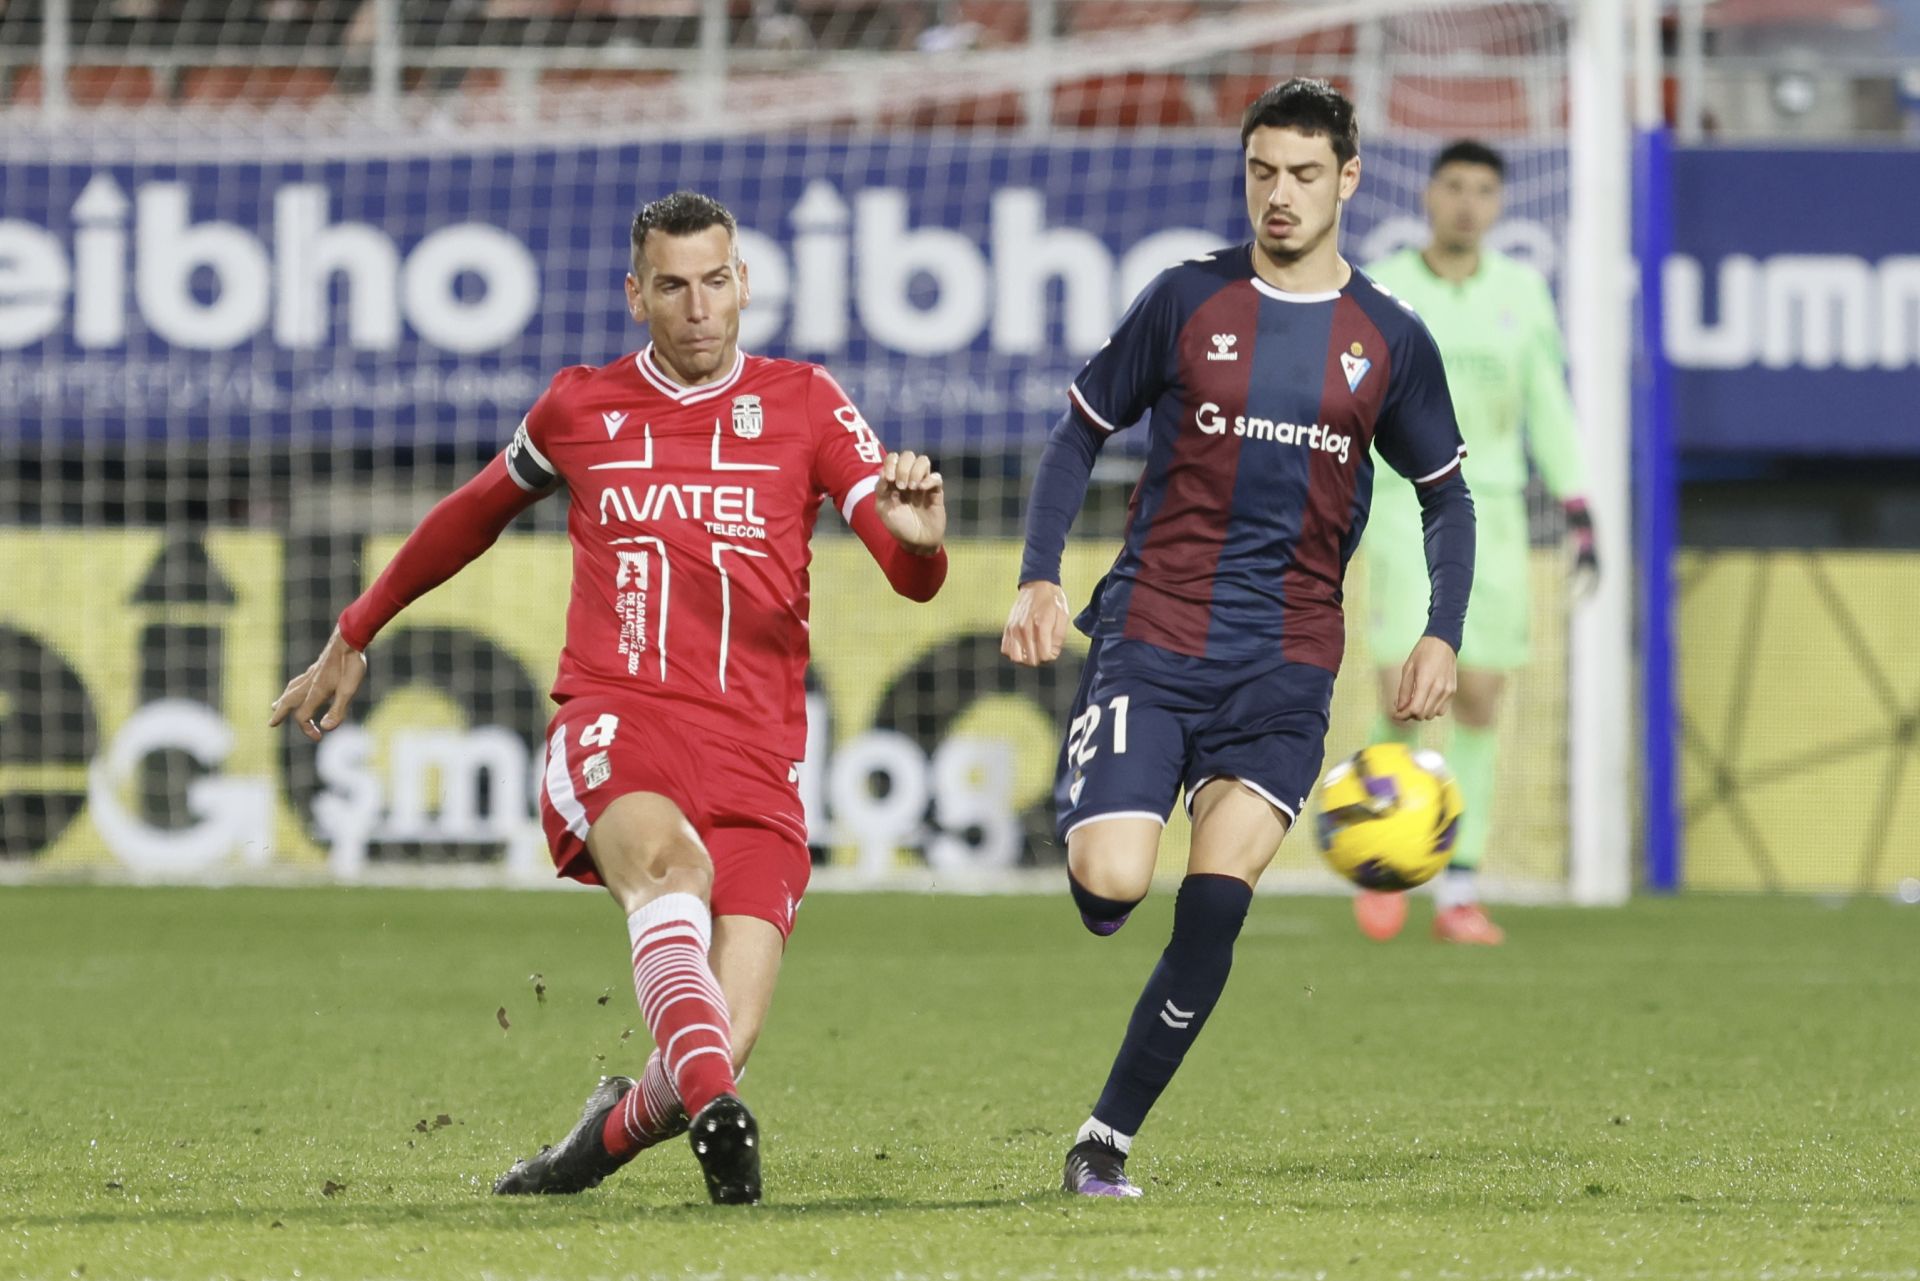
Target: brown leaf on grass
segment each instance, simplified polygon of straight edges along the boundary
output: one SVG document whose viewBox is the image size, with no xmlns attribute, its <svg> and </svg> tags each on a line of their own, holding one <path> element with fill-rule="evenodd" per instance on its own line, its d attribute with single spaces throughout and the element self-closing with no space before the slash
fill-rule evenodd
<svg viewBox="0 0 1920 1281">
<path fill-rule="evenodd" d="M 441 1113 L 436 1116 L 433 1123 L 433 1128 L 437 1129 L 451 1126 L 454 1122 L 450 1115 L 445 1113 Z"/>
<path fill-rule="evenodd" d="M 624 1042 L 628 1040 L 633 1035 L 633 1028 L 629 1028 L 623 1031 L 619 1039 Z"/>
<path fill-rule="evenodd" d="M 323 1183 L 322 1196 L 331 1197 L 346 1190 L 349 1185 L 328 1179 Z"/>
<path fill-rule="evenodd" d="M 602 1006 L 606 1006 L 610 1000 L 611 987 L 603 990 L 602 995 L 597 998 L 596 1004 Z"/>
<path fill-rule="evenodd" d="M 547 989 L 541 973 L 536 972 L 531 975 L 529 981 L 533 983 L 536 997 L 538 1004 L 544 1005 Z"/>
<path fill-rule="evenodd" d="M 417 1132 L 426 1133 L 429 1128 L 427 1121 L 423 1118 L 418 1120 L 413 1128 Z"/>
<path fill-rule="evenodd" d="M 123 1183 L 118 1180 L 109 1180 L 104 1185 L 107 1190 L 119 1190 L 123 1188 Z"/>
<path fill-rule="evenodd" d="M 284 1222 L 276 1220 L 269 1224 L 270 1229 L 284 1229 Z"/>
<path fill-rule="evenodd" d="M 503 1005 L 496 1010 L 496 1020 L 503 1031 L 509 1030 L 511 1025 L 506 1008 Z"/>
</svg>

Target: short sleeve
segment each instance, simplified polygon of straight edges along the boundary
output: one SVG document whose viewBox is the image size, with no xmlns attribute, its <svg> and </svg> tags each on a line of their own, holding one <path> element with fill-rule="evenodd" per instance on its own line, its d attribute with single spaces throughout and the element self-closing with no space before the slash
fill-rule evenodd
<svg viewBox="0 0 1920 1281">
<path fill-rule="evenodd" d="M 814 482 L 817 491 L 831 498 L 845 520 L 851 521 L 854 507 L 876 488 L 886 451 L 878 437 L 841 387 L 824 368 L 816 366 L 811 369 L 807 394 L 807 416 L 814 434 Z"/>
<path fill-rule="evenodd" d="M 1466 453 L 1453 407 L 1439 350 L 1424 325 L 1414 321 L 1409 336 L 1396 354 L 1395 366 L 1375 439 L 1376 448 L 1394 470 L 1418 486 L 1433 484 L 1457 469 Z"/>
<path fill-rule="evenodd" d="M 1076 411 L 1093 427 L 1108 434 L 1136 423 L 1167 388 L 1178 333 L 1179 319 L 1173 268 L 1159 275 L 1133 302 L 1104 346 L 1090 359 L 1068 388 Z"/>
<path fill-rule="evenodd" d="M 518 425 L 504 453 L 508 474 L 518 487 L 527 492 L 542 492 L 560 484 L 560 476 L 550 460 L 547 444 L 564 426 L 563 396 L 570 387 L 591 371 L 589 366 L 576 366 L 561 370 Z"/>
</svg>

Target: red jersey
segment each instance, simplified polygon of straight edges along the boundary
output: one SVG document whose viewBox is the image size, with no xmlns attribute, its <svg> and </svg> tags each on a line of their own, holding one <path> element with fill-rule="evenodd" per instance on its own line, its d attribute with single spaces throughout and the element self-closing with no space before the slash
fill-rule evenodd
<svg viewBox="0 0 1920 1281">
<path fill-rule="evenodd" d="M 849 522 L 876 488 L 885 451 L 875 434 L 825 368 L 803 362 L 739 355 L 730 374 L 698 388 L 677 385 L 660 370 L 649 349 L 597 369 L 582 366 L 562 370 L 523 420 L 505 454 L 507 472 L 522 489 L 535 494 L 564 483 L 571 495 L 572 592 L 553 696 L 557 703 L 584 694 L 613 694 L 671 703 L 671 715 L 797 761 L 805 752 L 804 674 L 808 656 L 810 539 L 822 499 L 830 499 Z"/>
</svg>

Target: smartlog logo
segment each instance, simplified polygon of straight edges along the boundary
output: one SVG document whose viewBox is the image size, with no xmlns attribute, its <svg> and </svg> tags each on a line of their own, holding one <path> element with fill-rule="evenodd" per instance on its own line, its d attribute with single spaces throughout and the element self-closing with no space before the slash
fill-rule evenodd
<svg viewBox="0 0 1920 1281">
<path fill-rule="evenodd" d="M 372 222 L 355 220 L 327 184 L 295 181 L 271 190 L 269 224 L 261 231 L 206 215 L 206 189 L 171 180 L 124 185 L 109 172 L 94 173 L 58 228 L 16 218 L 0 219 L 0 351 L 29 347 L 64 332 L 85 352 L 124 349 L 138 326 L 176 350 L 222 352 L 268 340 L 281 350 L 317 350 L 339 342 L 356 351 L 393 351 L 410 332 L 429 347 L 465 354 L 495 351 L 518 340 L 543 308 L 561 307 L 568 325 L 618 306 L 618 280 L 608 281 L 605 299 L 587 292 L 542 302 L 542 264 L 518 235 L 480 220 L 441 226 L 409 246 Z M 906 189 L 870 186 L 849 194 L 817 178 L 787 207 L 780 236 L 743 225 L 739 242 L 754 283 L 753 305 L 742 315 L 741 342 L 751 350 L 779 348 L 822 357 L 845 351 L 857 338 L 905 355 L 950 356 L 984 344 L 997 353 L 1037 357 L 1059 347 L 1079 355 L 1098 349 L 1126 304 L 1167 265 L 1220 248 L 1221 237 L 1197 228 L 1156 228 L 1117 250 L 1085 228 L 1049 223 L 1041 190 L 1009 186 L 990 193 L 984 240 L 924 216 L 916 223 Z"/>
</svg>

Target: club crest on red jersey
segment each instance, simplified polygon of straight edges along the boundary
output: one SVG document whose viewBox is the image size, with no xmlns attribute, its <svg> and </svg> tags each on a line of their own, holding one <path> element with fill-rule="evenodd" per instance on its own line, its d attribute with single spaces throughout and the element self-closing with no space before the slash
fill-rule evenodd
<svg viewBox="0 0 1920 1281">
<path fill-rule="evenodd" d="M 760 396 L 752 394 L 736 396 L 732 403 L 732 429 L 734 434 L 742 439 L 751 440 L 757 439 L 763 432 L 763 411 Z"/>
</svg>

